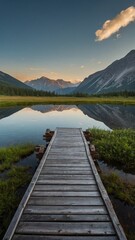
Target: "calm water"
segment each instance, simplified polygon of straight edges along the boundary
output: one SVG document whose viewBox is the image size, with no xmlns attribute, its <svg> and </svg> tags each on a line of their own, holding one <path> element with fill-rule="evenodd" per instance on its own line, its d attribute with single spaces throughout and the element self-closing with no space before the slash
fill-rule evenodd
<svg viewBox="0 0 135 240">
<path fill-rule="evenodd" d="M 20 107 L 0 108 L 0 146 L 6 146 L 12 144 L 28 142 L 32 142 L 36 144 L 43 144 L 42 136 L 46 129 L 49 128 L 54 131 L 57 127 L 78 127 L 84 130 L 88 128 L 97 127 L 103 129 L 126 128 L 135 128 L 135 106 L 127 106 L 109 105 L 105 104 L 101 105 L 99 104 L 91 105 L 87 104 L 87 105 L 34 105 L 30 107 Z"/>
</svg>

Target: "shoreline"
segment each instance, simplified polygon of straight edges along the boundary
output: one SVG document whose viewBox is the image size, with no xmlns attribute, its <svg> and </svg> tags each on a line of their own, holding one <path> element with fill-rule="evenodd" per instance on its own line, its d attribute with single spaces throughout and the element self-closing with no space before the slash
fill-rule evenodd
<svg viewBox="0 0 135 240">
<path fill-rule="evenodd" d="M 53 97 L 44 97 L 18 96 L 0 96 L 0 107 L 17 106 L 26 106 L 34 104 L 75 104 L 85 103 L 86 104 L 116 104 L 131 105 L 135 105 L 135 97 L 126 97 L 128 98 L 122 97 L 67 97 L 63 96 Z"/>
</svg>

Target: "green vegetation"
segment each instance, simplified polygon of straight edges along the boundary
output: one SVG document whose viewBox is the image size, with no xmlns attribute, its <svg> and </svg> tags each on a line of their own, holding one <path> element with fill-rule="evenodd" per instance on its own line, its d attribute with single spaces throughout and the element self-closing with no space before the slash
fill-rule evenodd
<svg viewBox="0 0 135 240">
<path fill-rule="evenodd" d="M 103 160 L 109 164 L 114 165 L 122 169 L 127 172 L 130 172 L 135 173 L 135 143 L 134 145 L 135 137 L 135 130 L 128 129 L 118 130 L 109 131 L 97 129 L 90 129 L 91 135 L 91 139 L 90 139 L 96 147 L 96 149 L 99 155 L 99 159 Z"/>
<path fill-rule="evenodd" d="M 113 92 L 100 94 L 96 95 L 96 94 L 92 96 L 95 96 L 104 97 L 108 96 L 113 97 L 111 96 L 119 97 L 120 96 L 124 97 L 128 98 L 126 97 L 131 97 L 135 96 L 135 91 L 130 91 L 124 90 L 126 91 L 117 92 Z"/>
<path fill-rule="evenodd" d="M 29 172 L 29 168 L 25 167 L 17 166 L 16 167 L 14 163 L 27 156 L 34 152 L 34 145 L 30 144 L 24 144 L 22 145 L 12 146 L 8 147 L 4 147 L 0 148 L 0 172 L 6 171 L 4 173 L 4 174 L 0 179 L 0 218 L 2 223 L 0 227 L 0 239 L 10 222 L 14 212 L 16 209 L 21 199 L 24 192 L 20 190 L 25 187 L 29 182 L 32 176 Z"/>
<path fill-rule="evenodd" d="M 91 97 L 93 96 L 85 97 L 77 97 L 57 96 L 45 97 L 21 96 L 0 96 L 0 107 L 13 106 L 15 106 L 19 105 L 26 106 L 36 104 L 79 104 L 83 103 L 88 104 L 86 103 L 93 104 L 98 103 L 103 104 L 101 103 L 112 104 L 135 104 L 135 97 L 127 97 L 129 98 L 121 97 Z"/>
<path fill-rule="evenodd" d="M 0 230 L 0 237 L 1 237 L 9 224 L 11 220 L 13 213 L 18 205 L 22 197 L 22 194 L 17 194 L 17 190 L 27 185 L 31 178 L 31 176 L 28 172 L 28 169 L 25 167 L 12 167 L 10 171 L 8 172 L 7 177 L 5 180 L 0 180 L 0 217 L 2 220 L 2 224 Z"/>
<path fill-rule="evenodd" d="M 2 172 L 7 169 L 11 169 L 10 168 L 12 165 L 14 163 L 20 160 L 20 159 L 33 153 L 34 149 L 34 145 L 32 144 L 26 144 L 22 145 L 19 145 L 15 146 L 5 147 L 0 148 L 0 172 Z"/>
<path fill-rule="evenodd" d="M 120 200 L 126 203 L 127 204 L 129 204 L 134 207 L 135 205 L 135 184 L 130 184 L 122 180 L 117 174 L 113 173 L 109 174 L 105 174 L 101 173 L 101 178 L 109 195 L 113 195 L 115 198 Z M 123 227 L 124 229 L 128 240 L 135 240 L 135 231 L 131 229 L 130 228 L 130 222 L 129 225 L 124 225 Z M 132 217 L 131 220 L 129 215 L 128 218 L 129 222 L 132 221 Z M 124 209 L 123 210 L 124 212 Z"/>
<path fill-rule="evenodd" d="M 24 88 L 17 87 L 13 87 L 10 85 L 6 85 L 8 84 L 4 85 L 0 84 L 0 95 L 15 96 L 53 96 L 57 95 L 53 92 L 45 91 L 35 90 L 31 88 L 32 89 Z"/>
<path fill-rule="evenodd" d="M 114 195 L 115 197 L 116 198 L 121 200 L 128 204 L 135 205 L 135 185 L 130 184 L 123 181 L 117 174 L 113 173 L 112 173 L 108 175 L 102 173 L 101 176 L 103 182 L 105 186 L 108 193 Z"/>
</svg>

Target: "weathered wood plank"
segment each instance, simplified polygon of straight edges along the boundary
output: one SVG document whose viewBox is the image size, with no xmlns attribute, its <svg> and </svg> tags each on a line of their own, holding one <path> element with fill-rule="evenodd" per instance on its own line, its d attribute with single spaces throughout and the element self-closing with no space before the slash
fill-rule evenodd
<svg viewBox="0 0 135 240">
<path fill-rule="evenodd" d="M 69 205 L 73 206 L 74 205 L 79 206 L 77 205 L 86 206 L 84 205 L 89 206 L 93 205 L 93 209 L 94 207 L 95 206 L 101 206 L 103 205 L 103 201 L 102 201 L 101 197 L 30 197 L 29 202 L 28 200 L 28 205 L 39 206 L 55 206 L 64 206 Z"/>
<path fill-rule="evenodd" d="M 57 142 L 56 142 L 52 145 L 56 147 L 57 146 L 59 146 L 59 148 L 64 146 L 65 147 L 79 147 L 77 146 L 82 147 L 85 145 L 81 142 L 75 143 L 77 142 L 71 143 L 71 142 L 67 144 L 66 142 L 61 143 Z"/>
<path fill-rule="evenodd" d="M 72 163 L 74 164 L 69 163 L 65 164 L 67 163 L 56 163 L 58 162 L 53 163 L 49 163 L 49 160 L 46 164 L 46 167 L 77 167 L 75 166 L 83 168 L 84 167 L 89 167 L 89 166 L 88 162 L 87 164 L 85 163 L 76 164 Z"/>
<path fill-rule="evenodd" d="M 57 179 L 65 180 L 69 180 L 67 179 L 74 180 L 87 180 L 94 179 L 94 177 L 91 173 L 91 175 L 79 175 L 81 176 L 77 175 L 73 174 L 74 175 L 63 175 L 65 174 L 57 175 L 56 174 L 54 175 L 45 174 L 41 173 L 38 179 L 39 180 L 50 180 L 48 179 L 54 180 L 52 179 L 59 180 Z"/>
<path fill-rule="evenodd" d="M 98 189 L 96 184 L 94 185 L 52 185 L 54 184 L 50 185 L 42 185 L 36 184 L 34 190 L 35 191 L 62 191 L 60 190 L 67 191 L 79 192 L 86 191 L 97 191 Z"/>
<path fill-rule="evenodd" d="M 83 191 L 85 192 L 78 191 L 80 192 L 68 191 L 33 191 L 31 195 L 31 196 L 38 197 L 50 196 L 53 197 L 59 196 L 64 197 L 66 196 L 71 197 L 82 197 L 80 196 L 89 197 L 93 197 L 100 196 L 99 192 L 97 191 L 88 191 L 90 192 L 86 191 L 88 192 Z"/>
<path fill-rule="evenodd" d="M 62 155 L 58 154 L 49 154 L 48 159 L 52 160 L 50 159 L 57 159 L 55 160 L 60 159 L 66 160 L 70 159 L 74 159 L 81 160 L 79 159 L 83 160 L 87 160 L 87 157 L 84 155 L 85 156 L 81 155 L 77 154 L 79 155 L 74 154 L 76 155 L 73 154 L 67 155 L 62 154 L 64 155 L 60 154 Z"/>
<path fill-rule="evenodd" d="M 77 167 L 79 164 L 88 164 L 88 161 L 86 160 L 82 160 L 72 159 L 64 160 L 64 162 L 62 158 L 62 160 L 58 159 L 57 160 L 53 159 L 55 160 L 51 159 L 47 159 L 47 165 L 48 163 L 53 164 L 66 164 L 64 163 L 71 164 L 76 164 Z"/>
<path fill-rule="evenodd" d="M 38 222 L 58 222 L 75 222 L 105 222 L 110 221 L 110 219 L 108 215 L 89 215 L 87 214 L 83 215 L 67 214 L 58 215 L 60 214 L 52 215 L 44 214 L 46 215 L 40 214 L 42 215 L 34 214 L 23 214 L 21 220 L 21 221 L 26 222 L 30 221 L 31 222 L 36 222 L 38 219 Z"/>
<path fill-rule="evenodd" d="M 85 148 L 83 147 L 79 148 L 81 147 L 71 148 L 64 148 L 64 146 L 61 150 L 61 148 L 56 148 L 52 147 L 50 151 L 50 153 L 61 153 L 61 151 L 67 154 L 68 152 L 69 154 L 72 150 L 74 153 L 86 153 Z"/>
<path fill-rule="evenodd" d="M 81 214 L 83 215 L 88 214 L 98 214 L 104 215 L 102 214 L 107 214 L 106 208 L 103 206 L 82 206 L 84 205 L 78 206 L 54 206 L 56 205 L 49 207 L 51 206 L 39 206 L 27 205 L 24 211 L 24 214 L 28 213 L 29 214 L 78 214 L 76 215 Z"/>
<path fill-rule="evenodd" d="M 39 222 L 20 222 L 16 230 L 16 233 L 34 234 L 48 234 L 55 235 L 53 234 L 66 235 L 110 235 L 114 235 L 115 234 L 114 229 L 111 223 L 109 222 L 96 222 L 90 223 L 84 222 L 80 223 L 74 222 L 71 223 L 67 222 L 65 223 L 61 222 L 54 223 L 56 222 L 40 222 L 40 225 Z"/>
<path fill-rule="evenodd" d="M 65 174 L 69 175 L 71 174 L 80 175 L 84 175 L 91 174 L 93 173 L 89 170 L 90 171 L 82 171 L 84 170 L 80 171 L 76 170 L 75 171 L 71 170 L 72 171 L 68 170 L 63 171 L 59 170 L 60 171 L 56 170 L 58 171 L 52 170 L 47 170 L 49 171 L 43 170 L 42 169 L 42 174 L 51 174 L 52 175 L 57 173 L 57 175 L 60 174 L 61 176 L 61 174 L 65 175 L 63 174 L 67 175 Z"/>
<path fill-rule="evenodd" d="M 91 168 L 88 162 L 89 161 L 83 160 L 85 161 L 81 160 L 79 160 L 75 159 L 77 160 L 73 159 L 75 160 L 71 159 L 66 160 L 60 159 L 51 159 L 47 161 L 45 166 L 42 168 L 53 167 L 62 167 L 64 168 L 68 167 L 79 168 L 77 167 L 81 168 L 85 167 L 86 168 Z"/>
<path fill-rule="evenodd" d="M 72 157 L 70 156 L 74 157 L 78 157 L 83 159 L 83 158 L 87 159 L 86 153 L 84 152 L 85 153 L 81 152 L 77 152 L 71 151 L 66 153 L 66 152 L 62 150 L 60 155 L 60 152 L 50 152 L 48 157 L 51 158 L 50 156 L 59 156 L 57 157 L 61 156 L 64 157 L 66 155 Z"/>
<path fill-rule="evenodd" d="M 92 169 L 89 167 L 82 167 L 84 168 L 80 167 L 75 166 L 77 167 L 68 167 L 70 166 L 66 167 L 56 167 L 50 166 L 52 167 L 43 167 L 42 169 L 46 171 L 50 171 L 48 170 L 53 171 L 61 171 L 59 170 L 63 171 L 67 171 L 65 170 L 70 171 L 70 170 L 73 171 L 86 171 Z"/>
<path fill-rule="evenodd" d="M 13 240 L 117 240 L 119 239 L 115 236 L 61 236 L 55 235 L 55 236 L 35 235 L 23 235 L 18 234 L 16 235 L 15 233 L 15 237 L 14 235 Z"/>
<path fill-rule="evenodd" d="M 77 184 L 81 185 L 79 184 L 83 185 L 87 185 L 96 184 L 95 180 L 58 180 L 52 179 L 54 180 L 37 180 L 37 184 L 57 184 L 55 185 L 60 184 L 70 185 L 71 184 L 72 185 L 77 185 Z"/>
</svg>

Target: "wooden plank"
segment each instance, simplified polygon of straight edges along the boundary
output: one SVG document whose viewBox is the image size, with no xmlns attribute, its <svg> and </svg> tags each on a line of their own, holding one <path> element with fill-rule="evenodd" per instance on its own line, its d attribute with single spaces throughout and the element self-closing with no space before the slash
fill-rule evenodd
<svg viewBox="0 0 135 240">
<path fill-rule="evenodd" d="M 49 163 L 49 162 L 50 161 L 46 162 L 45 166 L 48 167 L 77 167 L 75 166 L 83 168 L 84 167 L 89 167 L 89 164 L 87 163 L 88 164 L 84 163 L 76 164 L 72 163 L 74 164 L 70 163 L 56 163 L 58 162 L 53 163 Z"/>
<path fill-rule="evenodd" d="M 71 149 L 74 153 L 86 153 L 85 148 L 83 147 L 79 148 L 81 147 L 76 148 L 78 147 L 74 148 L 64 148 L 64 146 L 61 150 L 61 148 L 56 148 L 52 147 L 50 151 L 50 153 L 62 153 L 60 152 L 70 153 Z"/>
<path fill-rule="evenodd" d="M 72 135 L 73 136 L 69 135 L 71 136 L 63 136 L 65 135 L 61 136 L 63 135 L 59 136 L 57 134 L 57 138 L 56 136 L 55 141 L 61 141 L 72 142 L 76 141 L 77 142 L 82 142 L 82 136 L 81 135 L 79 136 L 80 135 L 76 136 Z"/>
<path fill-rule="evenodd" d="M 78 161 L 74 160 L 65 160 L 67 161 L 61 160 L 49 160 L 51 161 L 47 161 L 47 165 L 43 167 L 44 169 L 50 167 L 57 167 L 57 168 L 61 167 L 65 168 L 69 167 L 78 168 L 78 167 L 82 169 L 85 167 L 86 168 L 87 168 L 91 169 L 90 164 L 89 166 L 87 161 L 83 161 L 85 162 L 78 160 L 80 161 L 76 160 Z M 66 165 L 66 166 L 63 165 L 67 164 Z M 51 166 L 46 166 L 49 165 Z M 54 165 L 56 166 L 53 166 Z"/>
<path fill-rule="evenodd" d="M 70 159 L 63 161 L 63 158 L 62 160 L 58 159 L 57 160 L 47 159 L 47 165 L 48 163 L 51 164 L 63 164 L 67 163 L 68 164 L 76 164 L 77 167 L 79 164 L 88 164 L 88 161 L 86 160 L 80 160 L 74 159 Z M 90 165 L 89 166 L 90 168 Z"/>
<path fill-rule="evenodd" d="M 107 214 L 106 208 L 103 206 L 85 206 L 83 205 L 79 206 L 73 205 L 75 206 L 54 206 L 56 205 L 49 207 L 51 206 L 39 206 L 27 205 L 25 209 L 24 210 L 24 214 L 78 214 L 76 215 L 80 214 L 84 215 L 89 214 L 96 214 L 100 215 Z"/>
<path fill-rule="evenodd" d="M 64 157 L 62 156 L 66 156 L 65 155 L 74 157 L 74 156 L 78 157 L 77 156 L 81 158 L 81 157 L 87 159 L 86 153 L 84 152 L 72 152 L 74 151 L 67 152 L 62 150 L 60 154 L 60 152 L 51 152 L 50 150 L 49 156 L 59 156 L 57 157 L 61 156 Z"/>
<path fill-rule="evenodd" d="M 38 197 L 50 196 L 53 197 L 59 196 L 64 197 L 66 196 L 71 197 L 82 197 L 80 196 L 89 197 L 93 197 L 100 196 L 99 192 L 97 191 L 88 191 L 90 192 L 86 191 L 88 192 L 82 191 L 84 192 L 78 191 L 80 192 L 68 191 L 33 191 L 31 195 L 31 196 Z"/>
<path fill-rule="evenodd" d="M 43 167 L 43 170 L 46 171 L 57 171 L 55 172 L 60 171 L 71 171 L 69 170 L 74 171 L 86 171 L 92 169 L 89 167 L 82 167 L 84 168 L 80 167 L 75 166 L 77 167 L 56 167 L 50 166 L 52 167 Z"/>
<path fill-rule="evenodd" d="M 55 236 L 35 235 L 23 235 L 18 234 L 16 235 L 15 233 L 15 237 L 14 235 L 13 240 L 117 240 L 119 239 L 115 236 L 61 236 L 55 235 Z"/>
<path fill-rule="evenodd" d="M 101 197 L 30 197 L 29 202 L 28 200 L 28 205 L 38 206 L 42 205 L 40 206 L 59 206 L 74 205 L 79 206 L 77 205 L 86 206 L 84 205 L 89 206 L 93 205 L 94 206 L 101 206 L 103 205 L 103 201 L 102 201 Z"/>
<path fill-rule="evenodd" d="M 60 190 L 67 191 L 71 191 L 76 192 L 81 191 L 79 192 L 86 191 L 97 191 L 98 187 L 97 189 L 96 183 L 95 185 L 42 185 L 36 184 L 34 190 L 35 191 L 62 191 Z"/>
<path fill-rule="evenodd" d="M 96 222 L 90 223 L 84 222 L 80 223 L 76 222 L 68 223 L 70 222 L 63 223 L 65 222 L 56 222 L 58 223 L 52 222 L 40 222 L 40 225 L 39 222 L 20 222 L 16 230 L 16 233 L 34 234 L 40 234 L 53 235 L 57 234 L 62 235 L 113 235 L 115 234 L 114 229 L 111 223 L 109 222 Z"/>
<path fill-rule="evenodd" d="M 83 215 L 67 214 L 63 215 L 65 214 L 60 215 L 58 214 L 54 215 L 50 215 L 46 214 L 45 215 L 41 214 L 42 215 L 34 214 L 23 214 L 21 220 L 21 221 L 26 222 L 30 221 L 31 222 L 36 222 L 38 219 L 38 222 L 58 222 L 75 222 L 105 222 L 110 221 L 110 219 L 108 215 L 89 215 L 87 214 Z"/>
<path fill-rule="evenodd" d="M 80 179 L 84 180 L 87 180 L 94 179 L 94 176 L 92 175 L 79 175 L 81 176 L 77 175 L 73 174 L 74 175 L 68 175 L 60 174 L 62 175 L 58 174 L 60 175 L 54 174 L 56 175 L 45 174 L 41 173 L 38 179 L 39 180 L 47 180 L 51 179 L 51 180 L 55 179 L 56 180 L 61 179 L 66 180 L 70 179 L 71 180 L 82 180 Z"/>
<path fill-rule="evenodd" d="M 57 159 L 55 160 L 60 159 L 66 160 L 70 159 L 74 159 L 81 160 L 79 159 L 83 160 L 87 160 L 87 157 L 85 156 L 80 155 L 76 155 L 72 154 L 73 155 L 69 154 L 71 155 L 66 155 L 62 154 L 64 155 L 60 154 L 62 155 L 57 154 L 59 155 L 53 154 L 49 154 L 48 159 Z"/>
<path fill-rule="evenodd" d="M 71 170 L 72 171 L 68 170 L 63 171 L 59 170 L 60 171 L 56 170 L 58 171 L 52 170 L 48 170 L 47 172 L 44 168 L 41 173 L 44 174 L 56 174 L 57 172 L 57 176 L 59 173 L 61 176 L 62 173 L 66 175 L 67 173 L 67 175 L 72 174 L 77 174 L 75 175 L 79 174 L 78 175 L 92 174 L 93 173 L 89 170 L 90 171 L 82 171 L 84 170 L 80 171 L 76 170 L 75 171 Z"/>
<path fill-rule="evenodd" d="M 72 185 L 77 185 L 77 184 L 81 185 L 79 184 L 83 185 L 87 185 L 96 184 L 95 180 L 58 180 L 52 179 L 54 180 L 37 180 L 37 184 L 57 184 L 55 185 L 60 184 L 70 185 L 71 184 Z"/>
<path fill-rule="evenodd" d="M 57 146 L 61 147 L 59 146 L 63 147 L 63 146 L 68 148 L 69 147 L 75 147 L 75 146 L 79 147 L 82 146 L 80 147 L 84 146 L 84 143 L 82 142 L 77 141 L 79 142 L 73 142 L 69 141 L 69 142 L 64 141 L 66 142 L 62 141 L 64 142 L 55 141 L 53 145 L 53 146 Z"/>
</svg>

